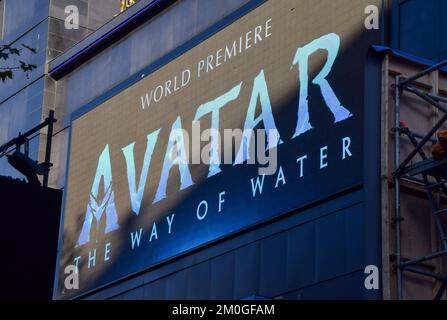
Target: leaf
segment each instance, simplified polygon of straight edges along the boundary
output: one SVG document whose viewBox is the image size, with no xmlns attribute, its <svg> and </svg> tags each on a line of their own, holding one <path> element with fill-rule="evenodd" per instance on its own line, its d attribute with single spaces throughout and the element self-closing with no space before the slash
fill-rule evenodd
<svg viewBox="0 0 447 320">
<path fill-rule="evenodd" d="M 13 74 L 12 70 L 8 70 L 0 72 L 0 80 L 3 82 L 5 82 L 7 78 L 11 79 L 13 78 Z"/>
<path fill-rule="evenodd" d="M 10 54 L 20 56 L 20 50 L 16 49 L 18 48 L 9 47 L 9 50 Z"/>
<path fill-rule="evenodd" d="M 4 82 L 9 79 L 13 79 L 13 70 L 21 69 L 25 74 L 26 78 L 29 79 L 30 77 L 29 71 L 30 72 L 37 69 L 37 65 L 28 63 L 19 59 L 18 64 L 14 58 L 14 65 L 10 66 L 11 67 L 0 68 L 1 72 L 0 73 L 0 81 Z M 10 56 L 20 56 L 23 49 L 17 48 L 10 45 L 0 45 L 0 60 L 6 61 L 12 57 Z M 22 47 L 34 54 L 37 54 L 37 50 L 25 44 L 21 44 Z"/>
<path fill-rule="evenodd" d="M 37 54 L 37 50 L 36 49 L 31 47 L 24 44 L 22 44 L 22 47 L 26 48 L 26 49 L 35 54 Z"/>
<path fill-rule="evenodd" d="M 23 70 L 25 72 L 31 71 L 37 68 L 37 66 L 33 64 L 29 64 L 25 62 L 20 60 L 19 62 L 20 64 L 19 68 Z"/>
</svg>

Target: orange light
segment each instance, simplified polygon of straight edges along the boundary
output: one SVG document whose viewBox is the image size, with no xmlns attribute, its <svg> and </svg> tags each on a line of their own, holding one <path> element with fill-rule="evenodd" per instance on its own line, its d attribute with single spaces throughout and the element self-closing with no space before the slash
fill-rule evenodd
<svg viewBox="0 0 447 320">
<path fill-rule="evenodd" d="M 136 3 L 139 0 L 121 0 L 120 9 L 120 13 L 124 12 L 126 10 Z"/>
</svg>

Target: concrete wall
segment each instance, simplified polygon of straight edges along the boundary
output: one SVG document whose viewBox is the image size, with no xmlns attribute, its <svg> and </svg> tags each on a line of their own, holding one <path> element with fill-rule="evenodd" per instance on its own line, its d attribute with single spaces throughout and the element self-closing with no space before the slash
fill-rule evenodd
<svg viewBox="0 0 447 320">
<path fill-rule="evenodd" d="M 24 132 L 40 123 L 47 116 L 49 111 L 56 109 L 56 90 L 55 81 L 46 75 L 47 71 L 47 63 L 61 54 L 112 18 L 119 10 L 119 1 L 77 0 L 64 1 L 60 0 L 14 0 L 1 3 L 2 9 L 4 3 L 4 22 L 3 37 L 0 41 L 0 45 L 5 44 L 11 44 L 19 48 L 24 44 L 36 49 L 38 53 L 34 54 L 26 50 L 22 50 L 20 59 L 38 67 L 27 75 L 19 71 L 15 72 L 14 79 L 4 82 L 0 82 L 0 145 L 17 136 L 20 132 Z M 64 23 L 66 15 L 64 11 L 68 4 L 79 6 L 80 14 L 80 29 L 65 30 Z M 45 140 L 44 130 L 41 136 L 32 140 L 30 147 L 30 154 L 33 159 L 43 160 L 45 144 L 40 142 Z M 23 178 L 20 174 L 11 168 L 3 157 L 0 161 L 0 175 L 4 175 Z M 0 66 L 19 64 L 11 60 L 7 61 L 1 60 Z M 59 154 L 60 150 L 56 149 L 55 154 Z"/>
</svg>

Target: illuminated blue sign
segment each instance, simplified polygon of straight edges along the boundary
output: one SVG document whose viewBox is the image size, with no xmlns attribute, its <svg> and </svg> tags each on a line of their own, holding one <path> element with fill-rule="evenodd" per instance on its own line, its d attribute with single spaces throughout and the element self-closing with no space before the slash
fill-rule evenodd
<svg viewBox="0 0 447 320">
<path fill-rule="evenodd" d="M 298 210 L 304 206 L 362 183 L 363 64 L 367 46 L 350 46 L 351 33 L 336 23 L 328 23 L 327 32 L 320 34 L 306 27 L 307 32 L 290 32 L 288 23 L 294 19 L 299 21 L 304 13 L 277 6 L 271 0 L 167 64 L 74 118 L 72 125 L 69 169 L 65 200 L 63 240 L 58 279 L 58 298 L 73 297 L 145 269 L 201 246 L 282 214 Z M 78 266 L 81 286 L 77 291 L 64 288 L 64 268 L 71 265 Z M 371 42 L 378 34 L 371 33 Z"/>
</svg>

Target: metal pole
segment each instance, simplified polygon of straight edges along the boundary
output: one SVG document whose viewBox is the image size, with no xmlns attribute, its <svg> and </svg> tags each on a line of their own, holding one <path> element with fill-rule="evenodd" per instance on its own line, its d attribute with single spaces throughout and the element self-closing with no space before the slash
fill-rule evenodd
<svg viewBox="0 0 447 320">
<path fill-rule="evenodd" d="M 442 68 L 442 67 L 447 66 L 447 60 L 445 60 L 429 68 L 428 68 L 421 72 L 413 76 L 402 81 L 397 84 L 398 87 L 414 81 L 432 72 Z"/>
<path fill-rule="evenodd" d="M 428 92 L 425 93 L 425 94 L 434 100 L 439 101 L 437 102 L 442 102 L 447 103 L 447 98 L 442 97 L 432 94 Z"/>
<path fill-rule="evenodd" d="M 54 116 L 54 111 L 50 109 L 49 116 L 46 120 L 48 124 L 47 138 L 46 143 L 45 165 L 45 173 L 43 179 L 43 185 L 44 187 L 48 187 L 49 175 L 51 164 L 51 153 L 52 143 L 53 129 L 53 125 L 55 121 Z"/>
<path fill-rule="evenodd" d="M 395 218 L 396 232 L 395 236 L 396 246 L 396 267 L 397 289 L 397 299 L 400 300 L 402 299 L 402 281 L 401 258 L 401 244 L 400 240 L 401 236 L 400 223 L 401 219 L 400 206 L 400 177 L 396 174 L 394 178 L 395 186 Z M 395 90 L 394 94 L 395 106 L 395 139 L 394 143 L 395 151 L 394 155 L 395 161 L 395 169 L 398 170 L 400 163 L 400 130 L 398 130 L 400 126 L 400 89 L 399 84 L 400 80 L 400 76 L 396 76 L 395 81 Z"/>
<path fill-rule="evenodd" d="M 444 280 L 435 297 L 434 300 L 441 300 L 442 297 L 447 288 L 447 279 L 444 279 Z"/>
<path fill-rule="evenodd" d="M 436 124 L 419 143 L 417 147 L 410 152 L 410 153 L 395 171 L 395 175 L 400 176 L 405 169 L 405 167 L 419 151 L 436 133 L 444 124 L 447 120 L 447 115 L 446 113 Z M 396 87 L 396 90 L 399 91 L 399 87 Z"/>
<path fill-rule="evenodd" d="M 433 278 L 439 281 L 446 281 L 447 279 L 441 275 L 437 273 L 432 272 L 425 270 L 411 267 L 407 267 L 409 268 L 406 268 L 406 271 L 418 274 L 429 277 Z"/>
<path fill-rule="evenodd" d="M 437 213 L 439 210 L 437 203 L 432 193 L 432 188 L 430 188 L 430 182 L 428 178 L 427 173 L 423 173 L 423 179 L 426 190 L 429 200 L 432 211 L 435 213 L 434 217 L 436 226 L 441 237 L 442 241 L 443 249 L 447 251 L 447 239 L 445 235 L 439 215 Z M 406 133 L 412 143 L 416 148 L 418 144 L 414 136 L 408 128 Z M 424 160 L 428 159 L 423 150 L 419 148 L 419 152 L 420 157 Z M 437 184 L 442 183 L 443 188 L 446 181 L 441 181 L 440 179 L 436 178 Z M 446 208 L 442 210 L 447 210 Z"/>
<path fill-rule="evenodd" d="M 406 86 L 402 87 L 403 89 L 415 94 L 416 95 L 427 102 L 435 107 L 445 113 L 447 113 L 447 108 L 444 107 L 437 102 L 444 102 L 440 97 L 435 96 L 409 85 Z M 444 101 L 447 102 L 447 99 Z"/>
<path fill-rule="evenodd" d="M 42 123 L 30 130 L 22 134 L 20 133 L 18 137 L 13 139 L 10 141 L 1 146 L 0 147 L 0 153 L 2 153 L 6 151 L 10 148 L 14 146 L 21 145 L 25 143 L 26 138 L 39 131 L 48 125 L 48 119 Z M 52 122 L 55 122 L 54 118 Z"/>
<path fill-rule="evenodd" d="M 443 251 L 436 252 L 426 256 L 419 257 L 419 258 L 407 261 L 400 264 L 400 267 L 403 268 L 423 262 L 435 259 L 439 257 L 443 256 L 447 254 L 447 250 L 441 250 Z"/>
</svg>

